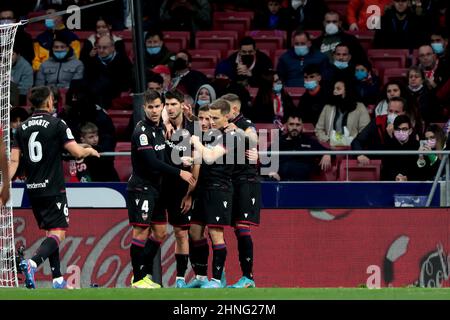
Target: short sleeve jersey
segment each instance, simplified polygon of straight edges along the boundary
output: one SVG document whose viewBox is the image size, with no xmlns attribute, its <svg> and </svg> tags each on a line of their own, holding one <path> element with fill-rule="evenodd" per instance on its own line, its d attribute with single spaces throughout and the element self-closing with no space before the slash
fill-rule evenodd
<svg viewBox="0 0 450 320">
<path fill-rule="evenodd" d="M 21 152 L 21 161 L 23 161 L 26 173 L 26 187 L 29 195 L 35 197 L 53 196 L 65 192 L 65 184 L 62 166 L 62 154 L 65 150 L 65 145 L 70 142 L 75 141 L 72 133 L 70 129 L 63 120 L 54 117 L 49 113 L 42 110 L 36 110 L 31 117 L 24 121 L 16 131 L 12 148 L 18 148 Z"/>
<path fill-rule="evenodd" d="M 250 164 L 248 159 L 245 157 L 245 163 L 236 164 L 233 173 L 233 180 L 249 178 L 253 178 L 257 176 L 257 169 L 255 164 Z M 240 113 L 232 122 L 239 128 L 245 131 L 250 128 L 256 132 L 256 129 L 252 121 L 246 118 Z M 245 151 L 249 150 L 250 142 L 247 137 L 241 142 L 245 143 Z"/>
</svg>

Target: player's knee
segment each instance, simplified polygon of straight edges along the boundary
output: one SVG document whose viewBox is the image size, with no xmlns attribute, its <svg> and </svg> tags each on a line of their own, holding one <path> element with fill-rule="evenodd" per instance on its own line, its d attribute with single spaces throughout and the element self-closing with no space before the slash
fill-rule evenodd
<svg viewBox="0 0 450 320">
<path fill-rule="evenodd" d="M 145 241 L 148 237 L 149 233 L 149 228 L 134 227 L 133 230 L 133 238 L 141 241 Z"/>
<path fill-rule="evenodd" d="M 167 236 L 167 231 L 164 229 L 155 229 L 157 230 L 152 230 L 152 237 L 156 240 L 161 242 L 164 241 Z"/>
<path fill-rule="evenodd" d="M 175 230 L 174 232 L 176 240 L 176 241 L 181 242 L 187 242 L 188 240 L 188 230 Z"/>
</svg>

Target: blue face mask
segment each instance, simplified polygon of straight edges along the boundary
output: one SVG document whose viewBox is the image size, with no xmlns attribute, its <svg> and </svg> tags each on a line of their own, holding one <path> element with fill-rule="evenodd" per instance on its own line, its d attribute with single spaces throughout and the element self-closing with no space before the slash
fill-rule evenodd
<svg viewBox="0 0 450 320">
<path fill-rule="evenodd" d="M 274 83 L 273 90 L 276 93 L 280 93 L 283 87 L 283 84 L 277 83 L 275 85 Z"/>
<path fill-rule="evenodd" d="M 313 81 L 305 81 L 304 84 L 305 89 L 309 90 L 313 90 L 317 88 L 318 84 L 316 80 L 311 80 Z"/>
<path fill-rule="evenodd" d="M 444 51 L 444 47 L 443 43 L 432 43 L 431 45 L 433 49 L 434 53 L 439 55 L 443 53 Z"/>
<path fill-rule="evenodd" d="M 205 100 L 198 100 L 197 103 L 199 106 L 202 106 L 207 104 L 210 103 L 209 101 Z"/>
<path fill-rule="evenodd" d="M 55 23 L 54 19 L 45 19 L 45 25 L 47 29 L 54 29 L 55 27 Z"/>
<path fill-rule="evenodd" d="M 113 61 L 114 55 L 115 57 L 115 52 L 112 53 L 105 57 L 102 57 L 98 56 L 98 57 L 100 60 L 101 61 L 104 63 L 109 63 L 112 59 Z"/>
<path fill-rule="evenodd" d="M 53 53 L 56 59 L 61 60 L 62 60 L 66 57 L 67 53 L 67 51 L 54 51 Z"/>
<path fill-rule="evenodd" d="M 18 128 L 12 128 L 11 130 L 13 136 L 16 132 L 18 130 L 16 129 Z"/>
<path fill-rule="evenodd" d="M 336 61 L 334 61 L 334 65 L 339 69 L 344 69 L 348 67 L 348 62 Z"/>
<path fill-rule="evenodd" d="M 301 46 L 295 46 L 294 49 L 297 56 L 304 56 L 308 54 L 309 52 L 309 47 L 305 45 Z"/>
<path fill-rule="evenodd" d="M 147 52 L 151 55 L 155 55 L 157 54 L 161 51 L 161 47 L 148 47 L 146 48 Z"/>
<path fill-rule="evenodd" d="M 368 76 L 368 72 L 364 70 L 357 70 L 356 69 L 355 74 L 356 79 L 360 81 L 366 79 Z"/>
</svg>

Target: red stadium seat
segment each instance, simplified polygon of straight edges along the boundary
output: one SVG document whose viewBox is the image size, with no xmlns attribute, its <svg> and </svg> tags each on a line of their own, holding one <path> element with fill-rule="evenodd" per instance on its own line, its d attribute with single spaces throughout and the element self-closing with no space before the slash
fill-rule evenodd
<svg viewBox="0 0 450 320">
<path fill-rule="evenodd" d="M 35 32 L 40 33 L 46 30 L 45 26 L 44 21 L 36 21 L 38 22 L 29 23 L 25 26 L 26 31 L 30 33 Z M 27 18 L 29 19 L 46 15 L 46 11 L 45 10 L 41 10 L 39 11 L 34 11 L 30 12 L 27 14 Z M 32 38 L 35 39 L 35 37 Z"/>
<path fill-rule="evenodd" d="M 131 142 L 117 142 L 115 149 L 115 152 L 126 152 L 131 151 Z"/>
<path fill-rule="evenodd" d="M 189 50 L 190 55 L 191 53 L 192 59 L 192 69 L 205 68 L 215 68 L 219 60 L 220 60 L 221 54 L 220 50 L 197 49 L 192 49 L 194 50 Z"/>
<path fill-rule="evenodd" d="M 132 168 L 131 157 L 129 156 L 116 156 L 114 160 L 114 166 L 119 176 L 120 181 L 123 182 L 127 182 L 132 173 Z"/>
<path fill-rule="evenodd" d="M 300 98 L 305 92 L 306 91 L 305 88 L 301 87 L 285 87 L 285 89 L 287 92 L 291 97 L 295 106 L 297 106 L 299 102 Z"/>
<path fill-rule="evenodd" d="M 258 148 L 260 151 L 264 151 L 268 150 L 272 140 L 272 130 L 276 130 L 278 129 L 276 125 L 272 123 L 255 123 L 255 127 L 258 133 L 259 139 L 259 143 Z"/>
<path fill-rule="evenodd" d="M 284 49 L 279 49 L 275 51 L 273 61 L 274 68 L 276 69 L 278 61 L 281 55 L 285 53 L 288 50 Z"/>
<path fill-rule="evenodd" d="M 228 51 L 229 50 L 236 48 L 236 41 L 237 41 L 234 37 L 226 36 L 219 36 L 216 35 L 212 36 L 197 36 L 195 42 L 195 48 L 198 49 L 221 50 L 222 58 L 225 58 Z"/>
<path fill-rule="evenodd" d="M 370 62 L 371 62 L 373 67 L 378 69 L 380 78 L 383 79 L 385 69 L 396 68 L 406 68 L 407 64 L 407 60 L 409 55 L 409 49 L 369 49 L 368 52 L 368 57 Z"/>
<path fill-rule="evenodd" d="M 131 30 L 122 30 L 120 31 L 114 31 L 114 34 L 120 37 L 124 40 L 129 40 L 133 39 L 133 34 Z"/>
<path fill-rule="evenodd" d="M 315 39 L 321 36 L 322 32 L 321 30 L 306 30 L 306 32 L 310 35 L 311 39 Z M 293 42 L 293 36 L 291 42 L 292 44 Z"/>
<path fill-rule="evenodd" d="M 357 160 L 342 160 L 340 164 L 338 181 L 380 181 L 381 160 L 371 160 L 369 164 L 363 166 L 359 165 Z"/>
<path fill-rule="evenodd" d="M 390 68 L 384 70 L 383 80 L 383 84 L 385 84 L 389 81 L 394 80 L 406 81 L 407 79 L 407 73 L 408 69 L 406 68 Z"/>
<path fill-rule="evenodd" d="M 303 133 L 307 135 L 315 135 L 315 127 L 313 123 L 303 123 Z"/>
<path fill-rule="evenodd" d="M 200 68 L 195 70 L 201 72 L 207 76 L 207 78 L 211 80 L 215 78 L 215 68 Z"/>
<path fill-rule="evenodd" d="M 112 120 L 116 130 L 116 134 L 118 141 L 128 141 L 129 139 L 126 134 L 126 130 L 128 126 L 132 112 L 131 110 L 108 110 L 108 113 Z"/>
<path fill-rule="evenodd" d="M 169 50 L 176 53 L 177 52 L 184 49 L 188 49 L 190 45 L 190 32 L 186 31 L 164 31 L 163 34 L 164 39 L 164 43 Z"/>
<path fill-rule="evenodd" d="M 365 51 L 366 52 L 373 47 L 374 31 L 370 30 L 365 30 L 367 31 L 347 31 L 347 33 L 354 35 L 359 41 L 361 45 Z"/>
<path fill-rule="evenodd" d="M 349 0 L 327 0 L 325 1 L 327 5 L 329 10 L 335 11 L 339 13 L 341 21 L 344 21 L 347 14 L 347 8 Z"/>
<path fill-rule="evenodd" d="M 232 30 L 237 32 L 240 39 L 244 35 L 245 31 L 249 30 L 251 25 L 251 21 L 253 18 L 254 12 L 213 12 L 213 30 Z"/>
<path fill-rule="evenodd" d="M 254 37 L 254 39 L 256 43 L 256 48 L 260 49 L 261 50 L 266 50 L 270 52 L 269 56 L 273 56 L 276 50 L 281 49 L 283 49 L 285 46 L 283 38 L 274 36 L 256 36 L 258 37 Z"/>
</svg>

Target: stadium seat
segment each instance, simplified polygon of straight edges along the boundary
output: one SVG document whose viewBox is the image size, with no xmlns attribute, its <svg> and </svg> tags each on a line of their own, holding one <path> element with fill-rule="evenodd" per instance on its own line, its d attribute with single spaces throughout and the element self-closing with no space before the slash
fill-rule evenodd
<svg viewBox="0 0 450 320">
<path fill-rule="evenodd" d="M 406 81 L 407 73 L 408 69 L 406 68 L 390 68 L 384 70 L 383 80 L 383 84 L 385 84 L 389 81 L 394 80 Z"/>
<path fill-rule="evenodd" d="M 303 133 L 307 135 L 315 135 L 315 127 L 313 123 L 303 123 Z"/>
<path fill-rule="evenodd" d="M 222 54 L 222 58 L 225 58 L 227 51 L 236 48 L 237 40 L 237 33 L 234 31 L 222 32 L 218 33 L 217 31 L 198 31 L 196 35 L 195 44 L 195 49 L 199 49 L 220 50 Z"/>
<path fill-rule="evenodd" d="M 259 141 L 258 148 L 260 151 L 264 151 L 268 150 L 272 140 L 272 130 L 276 130 L 278 129 L 276 125 L 272 123 L 256 123 L 254 124 L 259 136 Z"/>
<path fill-rule="evenodd" d="M 310 35 L 311 39 L 315 39 L 321 36 L 322 32 L 321 30 L 306 30 L 306 32 Z M 292 36 L 291 43 L 293 43 L 293 38 Z"/>
<path fill-rule="evenodd" d="M 278 49 L 277 51 L 276 49 L 273 57 L 273 64 L 275 69 L 276 69 L 278 61 L 281 55 L 285 53 L 288 50 L 286 49 Z"/>
<path fill-rule="evenodd" d="M 384 70 L 392 68 L 406 68 L 407 64 L 407 60 L 409 55 L 408 49 L 368 49 L 368 58 L 371 63 L 373 67 L 378 69 L 380 78 L 383 79 L 384 75 Z"/>
<path fill-rule="evenodd" d="M 342 21 L 345 21 L 345 18 L 347 14 L 347 8 L 349 0 L 326 0 L 325 2 L 328 7 L 329 10 L 338 12 L 340 16 Z"/>
<path fill-rule="evenodd" d="M 186 31 L 164 31 L 163 34 L 164 39 L 164 43 L 169 50 L 176 53 L 177 52 L 184 49 L 188 49 L 190 46 L 190 32 Z"/>
<path fill-rule="evenodd" d="M 78 37 L 81 43 L 84 43 L 91 35 L 95 33 L 94 31 L 78 31 L 78 29 L 75 33 Z"/>
<path fill-rule="evenodd" d="M 125 142 L 121 141 L 123 142 L 118 142 L 116 143 L 115 152 L 126 152 L 131 151 L 131 142 Z"/>
<path fill-rule="evenodd" d="M 40 33 L 46 30 L 46 28 L 44 24 L 44 21 L 39 21 L 35 22 L 26 24 L 25 29 L 26 31 L 30 33 L 35 32 Z M 28 19 L 34 18 L 46 15 L 46 11 L 45 10 L 41 10 L 39 11 L 33 11 L 28 13 L 27 16 Z M 35 39 L 35 37 L 32 38 Z"/>
<path fill-rule="evenodd" d="M 271 58 L 272 61 L 273 59 L 274 53 L 269 50 L 265 49 L 257 49 L 260 51 L 264 53 Z M 227 52 L 227 56 L 224 58 L 227 58 L 236 52 L 238 50 L 234 50 L 234 49 L 232 50 L 228 50 Z"/>
<path fill-rule="evenodd" d="M 367 165 L 361 166 L 357 160 L 344 160 L 340 162 L 340 165 L 338 179 L 340 181 L 380 181 L 381 160 L 370 160 L 370 163 Z"/>
<path fill-rule="evenodd" d="M 114 160 L 114 166 L 119 176 L 120 181 L 123 182 L 127 182 L 132 173 L 132 168 L 131 157 L 129 156 L 116 156 Z"/>
<path fill-rule="evenodd" d="M 131 30 L 123 29 L 125 30 L 118 31 L 114 31 L 113 34 L 118 36 L 122 38 L 124 40 L 129 40 L 133 39 L 133 34 Z"/>
<path fill-rule="evenodd" d="M 215 68 L 221 56 L 221 51 L 219 50 L 197 49 L 188 50 L 192 57 L 192 69 L 205 68 Z"/>
<path fill-rule="evenodd" d="M 285 87 L 285 89 L 287 92 L 291 97 L 295 106 L 297 106 L 299 102 L 300 98 L 305 92 L 306 91 L 305 88 L 301 87 Z"/>
<path fill-rule="evenodd" d="M 206 75 L 209 80 L 211 80 L 215 78 L 215 68 L 199 68 L 195 70 L 201 72 Z"/>
<path fill-rule="evenodd" d="M 240 39 L 244 35 L 245 31 L 250 30 L 251 22 L 253 18 L 254 14 L 253 12 L 213 12 L 213 30 L 232 30 L 237 32 Z"/>
<path fill-rule="evenodd" d="M 108 113 L 112 120 L 116 130 L 116 134 L 118 141 L 128 141 L 129 139 L 126 134 L 128 125 L 130 120 L 130 118 L 132 115 L 132 111 L 130 110 L 108 110 Z"/>
<path fill-rule="evenodd" d="M 354 35 L 359 41 L 365 52 L 368 52 L 369 49 L 372 49 L 373 45 L 374 34 L 376 34 L 371 30 L 367 30 L 363 31 L 357 30 L 359 31 L 347 31 L 347 33 Z"/>
</svg>

